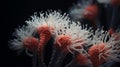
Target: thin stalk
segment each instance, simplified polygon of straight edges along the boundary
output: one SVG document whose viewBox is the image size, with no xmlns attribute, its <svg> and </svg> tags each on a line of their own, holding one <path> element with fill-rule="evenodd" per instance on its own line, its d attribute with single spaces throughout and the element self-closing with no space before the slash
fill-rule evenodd
<svg viewBox="0 0 120 67">
<path fill-rule="evenodd" d="M 38 49 L 34 49 L 33 54 L 32 61 L 33 59 L 33 67 L 38 67 L 37 58 L 37 53 L 38 55 L 37 50 Z"/>
<path fill-rule="evenodd" d="M 67 54 L 61 52 L 59 56 L 57 61 L 56 62 L 55 67 L 60 67 L 61 66 L 63 61 L 65 58 Z"/>
<path fill-rule="evenodd" d="M 57 67 L 54 65 L 58 63 L 56 62 L 58 59 L 60 52 L 60 50 L 55 47 L 53 47 L 53 51 L 52 54 L 48 67 Z"/>
<path fill-rule="evenodd" d="M 38 66 L 41 67 L 45 67 L 41 54 L 38 54 Z"/>
</svg>

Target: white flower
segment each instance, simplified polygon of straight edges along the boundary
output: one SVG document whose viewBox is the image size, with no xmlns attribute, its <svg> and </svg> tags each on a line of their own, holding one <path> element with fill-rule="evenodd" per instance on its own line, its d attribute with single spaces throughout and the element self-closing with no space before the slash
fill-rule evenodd
<svg viewBox="0 0 120 67">
<path fill-rule="evenodd" d="M 84 2 L 77 3 L 77 5 L 74 5 L 71 9 L 70 7 L 69 13 L 71 17 L 75 20 L 81 20 L 79 19 L 83 18 L 83 13 L 86 6 L 90 5 L 90 2 L 88 1 Z"/>
<path fill-rule="evenodd" d="M 12 34 L 16 37 L 12 40 L 8 42 L 11 44 L 10 47 L 15 50 L 23 50 L 24 49 L 23 44 L 23 40 L 27 37 L 31 37 L 35 36 L 37 32 L 37 28 L 41 26 L 46 25 L 49 27 L 53 27 L 57 29 L 62 29 L 60 28 L 64 27 L 65 24 L 69 24 L 67 23 L 70 22 L 70 21 L 67 14 L 65 12 L 62 16 L 60 12 L 54 11 L 52 12 L 51 10 L 50 12 L 42 13 L 41 11 L 40 16 L 37 16 L 36 14 L 33 16 L 31 16 L 32 20 L 30 20 L 26 21 L 27 25 L 26 26 L 24 25 L 18 29 L 17 28 L 14 34 Z M 49 31 L 53 34 L 54 34 L 54 30 L 49 29 L 51 30 Z"/>
<path fill-rule="evenodd" d="M 22 25 L 24 26 L 20 27 L 17 29 L 16 30 L 13 34 L 13 35 L 15 38 L 14 39 L 9 41 L 10 44 L 9 45 L 11 49 L 16 50 L 18 51 L 18 54 L 20 50 L 20 53 L 22 49 L 23 50 L 24 49 L 23 44 L 23 40 L 27 37 L 33 37 L 35 34 L 36 33 L 35 28 L 31 27 L 32 26 L 28 26 Z"/>
<path fill-rule="evenodd" d="M 92 38 L 93 42 L 92 40 L 93 45 L 98 45 L 99 46 L 98 51 L 99 49 L 99 61 L 102 57 L 105 61 L 120 61 L 120 46 L 119 42 L 120 44 L 120 40 L 115 40 L 115 37 L 110 36 L 109 33 L 109 32 L 102 30 L 96 30 L 94 35 L 93 36 L 93 40 Z M 100 45 L 103 44 L 103 47 Z"/>
<path fill-rule="evenodd" d="M 76 22 L 70 21 L 72 22 L 68 22 L 68 24 L 65 24 L 64 27 L 59 30 L 60 29 L 56 29 L 56 39 L 54 40 L 58 40 L 57 39 L 60 35 L 64 35 L 70 37 L 70 41 L 73 42 L 68 46 L 67 47 L 68 49 L 72 54 L 71 49 L 77 51 L 81 51 L 81 49 L 77 49 L 76 47 L 78 46 L 78 47 L 82 45 L 80 44 L 89 44 L 85 46 L 91 45 L 90 44 L 91 39 L 89 38 L 92 34 L 92 32 L 91 28 L 87 29 L 87 25 L 82 27 L 83 26 L 79 23 L 81 22 Z"/>
<path fill-rule="evenodd" d="M 27 23 L 27 24 L 31 26 L 36 28 L 36 30 L 39 26 L 40 27 L 44 25 L 48 25 L 48 27 L 55 27 L 56 25 L 56 28 L 63 27 L 61 26 L 67 22 L 69 22 L 69 19 L 67 14 L 65 12 L 63 15 L 59 12 L 55 11 L 51 12 L 53 11 L 49 11 L 45 13 L 40 12 L 42 13 L 39 13 L 40 16 L 35 15 L 31 17 L 33 19 L 25 22 Z M 50 31 L 53 35 L 53 30 L 51 30 Z"/>
</svg>

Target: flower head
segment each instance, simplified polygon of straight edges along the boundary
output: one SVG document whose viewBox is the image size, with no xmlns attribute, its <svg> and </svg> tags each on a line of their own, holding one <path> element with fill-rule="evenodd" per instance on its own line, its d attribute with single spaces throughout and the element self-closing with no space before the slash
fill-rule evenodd
<svg viewBox="0 0 120 67">
<path fill-rule="evenodd" d="M 114 5 L 120 5 L 120 0 L 111 0 L 111 4 Z"/>
<path fill-rule="evenodd" d="M 98 6 L 96 5 L 91 5 L 87 6 L 84 10 L 83 14 L 85 18 L 89 20 L 93 20 L 96 19 L 96 18 L 98 14 Z"/>
<path fill-rule="evenodd" d="M 48 42 L 49 39 L 53 36 L 55 36 L 55 29 L 59 29 L 65 26 L 63 25 L 65 24 L 70 21 L 69 20 L 69 19 L 66 13 L 63 14 L 63 15 L 59 12 L 55 11 L 51 12 L 53 11 L 49 11 L 45 13 L 40 12 L 42 13 L 38 14 L 41 16 L 34 15 L 33 17 L 32 15 L 32 20 L 26 21 L 27 24 L 33 27 L 35 27 L 40 37 L 40 43 L 39 44 L 40 48 L 42 48 L 44 44 Z"/>
<path fill-rule="evenodd" d="M 87 28 L 87 25 L 82 27 L 81 25 L 78 25 L 78 28 L 76 29 L 77 31 L 76 35 L 73 35 L 77 37 L 72 40 L 72 45 L 70 46 L 70 50 L 72 50 L 72 52 L 76 51 L 80 53 L 86 53 L 87 54 L 85 49 L 83 48 L 85 47 L 89 47 L 91 44 L 91 40 L 92 32 L 93 32 L 91 28 Z"/>
<path fill-rule="evenodd" d="M 88 65 L 89 61 L 88 57 L 84 54 L 80 54 L 79 52 L 78 56 L 77 54 L 75 58 L 77 62 L 81 65 Z"/>
<path fill-rule="evenodd" d="M 23 26 L 18 29 L 16 29 L 16 30 L 13 34 L 13 35 L 15 38 L 14 39 L 9 41 L 10 45 L 9 45 L 11 49 L 16 50 L 18 50 L 18 52 L 24 49 L 24 44 L 23 43 L 25 38 L 34 37 L 36 34 L 35 28 L 34 28 L 30 26 L 24 26 L 26 25 Z"/>
<path fill-rule="evenodd" d="M 119 49 L 120 51 L 120 43 L 119 45 L 120 41 L 120 40 L 117 40 L 116 42 L 115 38 L 109 35 L 109 32 L 101 30 L 99 30 L 95 31 L 95 34 L 93 36 L 93 43 L 92 41 L 93 45 L 93 46 L 90 47 L 88 51 L 88 52 L 90 56 L 90 58 L 93 64 L 93 66 L 97 67 L 104 62 L 115 61 L 119 61 L 120 57 L 119 59 L 120 55 L 118 54 L 120 54 Z"/>
<path fill-rule="evenodd" d="M 45 13 L 41 13 L 43 12 L 39 13 L 40 16 L 34 15 L 35 16 L 31 16 L 32 20 L 26 21 L 27 24 L 31 26 L 36 28 L 36 30 L 41 27 L 44 26 L 48 26 L 49 29 L 52 34 L 54 34 L 53 30 L 54 30 L 55 27 L 53 26 L 58 26 L 59 28 L 60 24 L 58 23 L 67 23 L 65 22 L 69 21 L 69 19 L 66 13 L 63 14 L 63 15 L 59 12 L 55 11 L 51 12 L 53 11 L 49 11 Z"/>
<path fill-rule="evenodd" d="M 79 20 L 83 18 L 84 18 L 83 14 L 85 7 L 89 5 L 91 3 L 87 2 L 83 2 L 81 3 L 77 3 L 77 5 L 74 5 L 69 11 L 70 16 L 74 19 L 72 20 Z"/>
<path fill-rule="evenodd" d="M 48 11 L 50 12 L 43 13 L 41 12 L 38 17 L 36 14 L 33 16 L 31 16 L 32 20 L 30 20 L 26 21 L 27 25 L 25 26 L 26 25 L 22 25 L 24 26 L 16 30 L 16 33 L 15 31 L 14 36 L 17 37 L 10 41 L 11 44 L 10 47 L 16 50 L 19 50 L 24 49 L 25 45 L 26 46 L 28 47 L 28 43 L 30 48 L 30 45 L 34 43 L 35 44 L 34 42 L 40 39 L 39 45 L 41 46 L 43 44 L 47 42 L 48 42 L 49 39 L 53 36 L 54 36 L 55 32 L 55 27 L 56 29 L 60 29 L 65 26 L 63 25 L 65 24 L 70 21 L 69 20 L 69 19 L 67 14 L 65 12 L 63 15 L 59 12 L 55 11 L 51 12 L 53 11 Z M 40 38 L 36 39 L 38 38 L 32 38 L 37 35 L 38 35 Z M 34 41 L 32 42 L 29 41 Z"/>
<path fill-rule="evenodd" d="M 89 43 L 90 41 L 89 37 L 92 35 L 91 30 L 91 28 L 87 29 L 86 27 L 88 26 L 83 26 L 82 28 L 82 25 L 78 22 L 72 22 L 74 21 L 70 22 L 70 24 L 68 21 L 68 24 L 64 24 L 63 28 L 59 29 L 56 29 L 56 36 L 55 40 L 57 40 L 54 42 L 58 43 L 57 46 L 58 44 L 61 49 L 63 47 L 61 46 L 67 45 L 65 47 L 67 48 L 64 48 L 68 50 L 66 51 L 71 51 L 71 49 L 74 50 L 78 50 L 74 47 L 80 46 L 84 44 L 88 44 L 87 43 L 91 44 Z M 64 45 L 63 43 L 64 41 Z M 68 43 L 70 44 L 67 44 Z"/>
</svg>

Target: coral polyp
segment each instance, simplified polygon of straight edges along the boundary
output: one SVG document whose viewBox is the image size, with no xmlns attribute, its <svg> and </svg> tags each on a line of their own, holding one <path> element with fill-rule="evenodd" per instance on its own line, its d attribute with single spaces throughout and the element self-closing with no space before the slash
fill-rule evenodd
<svg viewBox="0 0 120 67">
<path fill-rule="evenodd" d="M 93 44 L 93 47 L 92 45 L 88 51 L 89 54 L 92 62 L 94 66 L 94 67 L 98 67 L 105 62 L 112 61 L 114 61 L 119 62 L 120 58 L 119 59 L 119 54 L 120 52 L 118 51 L 120 47 L 120 43 L 119 45 L 120 41 L 120 40 L 116 40 L 116 38 L 111 36 L 110 36 L 109 32 L 101 30 L 102 31 L 96 31 L 95 36 L 94 34 L 93 40 L 95 40 Z"/>
<path fill-rule="evenodd" d="M 32 52 L 37 48 L 38 44 L 38 40 L 36 38 L 32 37 L 26 37 L 23 41 L 23 46 L 28 49 L 28 50 Z"/>
<path fill-rule="evenodd" d="M 90 54 L 90 58 L 92 62 L 94 67 L 98 67 L 100 65 L 105 62 L 106 57 L 109 57 L 106 55 L 110 53 L 106 53 L 107 49 L 105 48 L 105 44 L 101 43 L 99 45 L 95 45 L 91 47 L 90 48 L 88 52 Z M 98 60 L 98 58 L 99 58 L 99 59 Z"/>
<path fill-rule="evenodd" d="M 89 20 L 92 20 L 96 19 L 96 18 L 98 14 L 98 9 L 97 5 L 90 5 L 86 7 L 83 14 L 85 18 Z"/>
<path fill-rule="evenodd" d="M 60 49 L 62 50 L 67 49 L 67 45 L 68 47 L 71 43 L 70 37 L 69 36 L 61 35 L 57 37 L 56 40 L 56 44 L 54 45 L 59 46 Z"/>
<path fill-rule="evenodd" d="M 50 10 L 44 13 L 45 12 L 35 13 L 32 17 L 31 15 L 31 20 L 27 20 L 25 23 L 27 24 L 15 30 L 15 33 L 13 34 L 14 38 L 9 41 L 9 45 L 11 49 L 15 50 L 19 53 L 23 51 L 25 51 L 27 55 L 33 58 L 33 67 L 105 67 L 105 65 L 109 65 L 110 62 L 114 64 L 115 63 L 120 62 L 120 29 L 116 23 L 120 22 L 119 17 L 120 17 L 118 13 L 119 11 L 119 1 L 117 0 L 80 0 L 82 1 L 78 1 L 77 5 L 75 5 L 69 10 L 69 14 L 60 12 L 61 11 L 54 11 Z M 101 17 L 101 11 L 100 4 L 104 5 L 105 13 L 107 15 Z M 107 7 L 112 6 L 113 11 L 109 11 L 112 12 L 107 14 Z M 103 26 L 104 24 L 109 25 L 107 26 Z M 47 56 L 48 60 L 45 60 Z M 106 67 L 110 67 L 111 65 L 110 66 L 106 66 Z M 65 65 L 64 61 L 66 61 Z M 111 15 L 113 16 L 108 16 Z"/>
</svg>

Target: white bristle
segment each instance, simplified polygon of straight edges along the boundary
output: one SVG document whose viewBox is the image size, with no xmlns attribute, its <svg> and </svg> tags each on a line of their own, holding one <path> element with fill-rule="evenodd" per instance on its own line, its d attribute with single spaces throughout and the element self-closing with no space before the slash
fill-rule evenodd
<svg viewBox="0 0 120 67">
<path fill-rule="evenodd" d="M 70 8 L 69 13 L 71 17 L 75 20 L 79 20 L 83 18 L 83 13 L 86 6 L 90 5 L 90 2 L 89 2 L 85 1 L 87 2 L 77 3 L 77 5 L 74 5 L 74 6 Z"/>
<path fill-rule="evenodd" d="M 91 28 L 87 29 L 86 26 L 83 28 L 80 23 L 81 22 L 74 22 L 73 21 L 69 22 L 63 23 L 64 27 L 63 25 L 60 29 L 56 29 L 56 33 L 57 35 L 55 41 L 57 38 L 58 37 L 61 35 L 65 35 L 70 37 L 71 39 L 72 44 L 69 46 L 67 46 L 68 50 L 72 49 L 76 51 L 80 50 L 82 49 L 75 49 L 76 46 L 82 46 L 80 45 L 84 43 L 87 44 L 86 46 L 90 45 L 91 39 L 89 38 L 92 34 L 92 32 Z M 83 42 L 74 43 L 77 41 L 81 41 L 82 39 Z M 70 52 L 71 52 L 71 51 L 70 50 Z"/>
<path fill-rule="evenodd" d="M 18 29 L 17 28 L 14 34 L 15 38 L 14 39 L 9 41 L 11 45 L 9 46 L 13 49 L 16 50 L 20 50 L 24 49 L 23 46 L 23 42 L 24 38 L 28 37 L 32 37 L 36 34 L 34 33 L 37 33 L 37 28 L 44 25 L 48 25 L 48 27 L 52 27 L 51 26 L 55 28 L 56 29 L 64 29 L 65 26 L 69 24 L 66 22 L 70 22 L 70 21 L 67 14 L 65 12 L 63 15 L 59 12 L 55 11 L 49 11 L 45 13 L 40 12 L 42 13 L 39 13 L 39 16 L 37 16 L 36 12 L 32 17 L 31 15 L 31 20 L 26 21 L 27 25 L 26 26 L 24 25 Z M 55 30 L 51 30 L 49 31 L 53 34 L 56 34 L 53 32 L 57 32 Z"/>
<path fill-rule="evenodd" d="M 112 36 L 110 36 L 109 32 L 106 31 L 103 31 L 103 30 L 96 30 L 94 35 L 93 35 L 93 39 L 92 39 L 93 41 L 92 41 L 93 45 L 99 45 L 100 43 L 104 43 L 105 44 L 105 47 L 100 50 L 100 48 L 99 48 L 99 52 L 101 53 L 99 54 L 99 60 L 100 58 L 104 58 L 104 60 L 106 60 L 106 61 L 117 61 L 120 60 L 120 58 L 117 57 L 120 57 L 120 39 L 119 40 L 115 40 L 116 38 Z M 102 52 L 103 50 L 108 49 L 106 51 Z M 105 55 L 107 55 L 105 56 Z M 106 57 L 106 56 L 108 56 Z"/>
<path fill-rule="evenodd" d="M 30 26 L 24 26 L 24 24 L 21 28 L 20 26 L 18 30 L 17 28 L 16 30 L 13 34 L 13 35 L 15 38 L 14 39 L 9 41 L 10 44 L 9 47 L 14 50 L 17 50 L 18 52 L 24 49 L 23 46 L 23 42 L 24 38 L 29 37 L 33 37 L 34 36 L 36 31 L 34 30 L 36 29 Z"/>
</svg>

